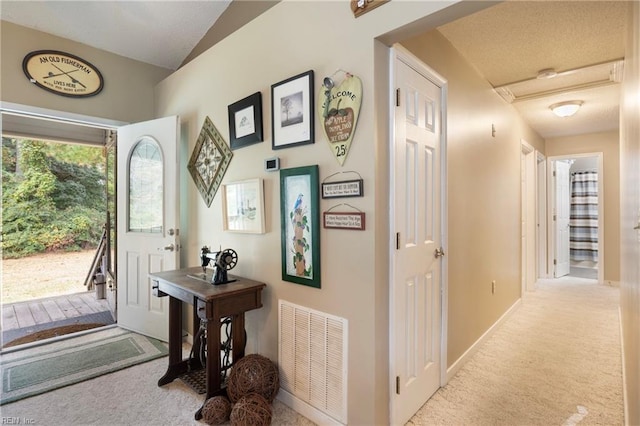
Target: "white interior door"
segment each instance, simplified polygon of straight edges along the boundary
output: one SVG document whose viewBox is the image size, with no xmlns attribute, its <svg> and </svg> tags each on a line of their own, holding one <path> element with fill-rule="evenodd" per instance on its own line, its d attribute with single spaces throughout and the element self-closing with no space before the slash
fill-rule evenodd
<svg viewBox="0 0 640 426">
<path fill-rule="evenodd" d="M 570 234 L 570 163 L 563 161 L 554 161 L 555 201 L 555 268 L 554 277 L 558 278 L 569 274 L 570 270 L 570 250 L 569 246 Z"/>
<path fill-rule="evenodd" d="M 117 277 L 118 325 L 164 341 L 168 341 L 168 298 L 153 297 L 149 273 L 179 268 L 178 211 L 178 168 L 177 163 L 178 117 L 174 116 L 122 127 L 118 130 L 117 177 L 118 222 Z"/>
<path fill-rule="evenodd" d="M 396 233 L 396 246 L 391 255 L 392 270 L 391 309 L 392 332 L 391 347 L 395 390 L 392 400 L 392 424 L 404 424 L 430 397 L 440 387 L 441 361 L 441 263 L 441 171 L 440 162 L 442 89 L 414 69 L 419 69 L 426 74 L 430 71 L 410 56 L 399 51 L 395 64 L 395 87 L 399 89 L 398 104 L 395 108 L 395 136 L 392 158 L 392 232 Z"/>
</svg>

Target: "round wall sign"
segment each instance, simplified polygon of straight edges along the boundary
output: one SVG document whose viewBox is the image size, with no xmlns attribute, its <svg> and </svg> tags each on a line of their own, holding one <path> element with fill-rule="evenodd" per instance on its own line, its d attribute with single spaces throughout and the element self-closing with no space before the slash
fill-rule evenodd
<svg viewBox="0 0 640 426">
<path fill-rule="evenodd" d="M 23 61 L 23 70 L 30 81 L 39 87 L 56 94 L 71 97 L 87 97 L 96 95 L 103 89 L 104 83 L 102 75 L 97 68 L 90 63 L 78 57 L 64 52 L 49 50 L 33 51 L 26 55 Z"/>
</svg>

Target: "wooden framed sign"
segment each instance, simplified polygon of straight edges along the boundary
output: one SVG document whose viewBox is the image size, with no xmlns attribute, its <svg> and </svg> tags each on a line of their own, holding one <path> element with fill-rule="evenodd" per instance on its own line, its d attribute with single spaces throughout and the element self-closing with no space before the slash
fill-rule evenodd
<svg viewBox="0 0 640 426">
<path fill-rule="evenodd" d="M 352 180 L 322 183 L 322 198 L 333 198 L 354 197 L 363 196 L 363 179 L 355 179 L 357 180 Z"/>
<path fill-rule="evenodd" d="M 365 230 L 365 212 L 323 212 L 323 227 L 331 229 Z"/>
</svg>

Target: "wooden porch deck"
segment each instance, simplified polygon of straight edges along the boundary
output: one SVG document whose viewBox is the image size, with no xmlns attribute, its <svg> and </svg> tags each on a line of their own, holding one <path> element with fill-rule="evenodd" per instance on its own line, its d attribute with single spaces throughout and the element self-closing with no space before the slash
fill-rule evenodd
<svg viewBox="0 0 640 426">
<path fill-rule="evenodd" d="M 108 303 L 106 299 L 97 299 L 94 291 L 85 292 L 29 301 L 2 305 L 2 331 L 6 331 L 39 325 L 102 312 L 109 311 Z"/>
</svg>

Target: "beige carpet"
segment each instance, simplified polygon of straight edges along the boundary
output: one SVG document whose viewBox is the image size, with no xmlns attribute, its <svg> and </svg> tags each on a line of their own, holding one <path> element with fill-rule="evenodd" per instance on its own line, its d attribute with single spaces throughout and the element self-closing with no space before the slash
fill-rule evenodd
<svg viewBox="0 0 640 426">
<path fill-rule="evenodd" d="M 118 426 L 124 425 L 139 426 L 147 425 L 162 426 L 207 425 L 194 419 L 195 413 L 202 405 L 205 396 L 197 394 L 179 379 L 162 387 L 157 386 L 158 379 L 165 373 L 168 361 L 165 357 L 59 389 L 48 393 L 31 397 L 0 407 L 2 419 L 18 418 L 21 425 L 27 424 L 53 426 L 77 426 L 81 425 Z M 273 404 L 273 414 L 272 423 L 278 425 L 286 425 L 313 426 L 314 424 L 277 400 Z M 186 357 L 190 349 L 186 344 L 182 350 Z"/>
<path fill-rule="evenodd" d="M 623 419 L 618 307 L 619 289 L 598 285 L 589 280 L 564 279 L 557 282 L 547 281 L 525 299 L 521 308 L 491 338 L 446 386 L 421 408 L 409 425 L 608 425 L 623 425 Z M 204 425 L 192 419 L 194 412 L 201 406 L 203 399 L 178 380 L 161 388 L 155 385 L 166 368 L 166 357 L 131 368 L 1 407 L 3 417 L 16 417 L 33 421 L 39 425 Z M 309 421 L 275 400 L 273 425 L 313 425 Z"/>
<path fill-rule="evenodd" d="M 593 280 L 570 278 L 543 281 L 536 292 L 527 294 L 521 306 L 444 388 L 440 389 L 416 414 L 408 424 L 415 425 L 623 425 L 623 408 L 621 359 L 618 310 L 620 289 L 596 284 Z"/>
</svg>

